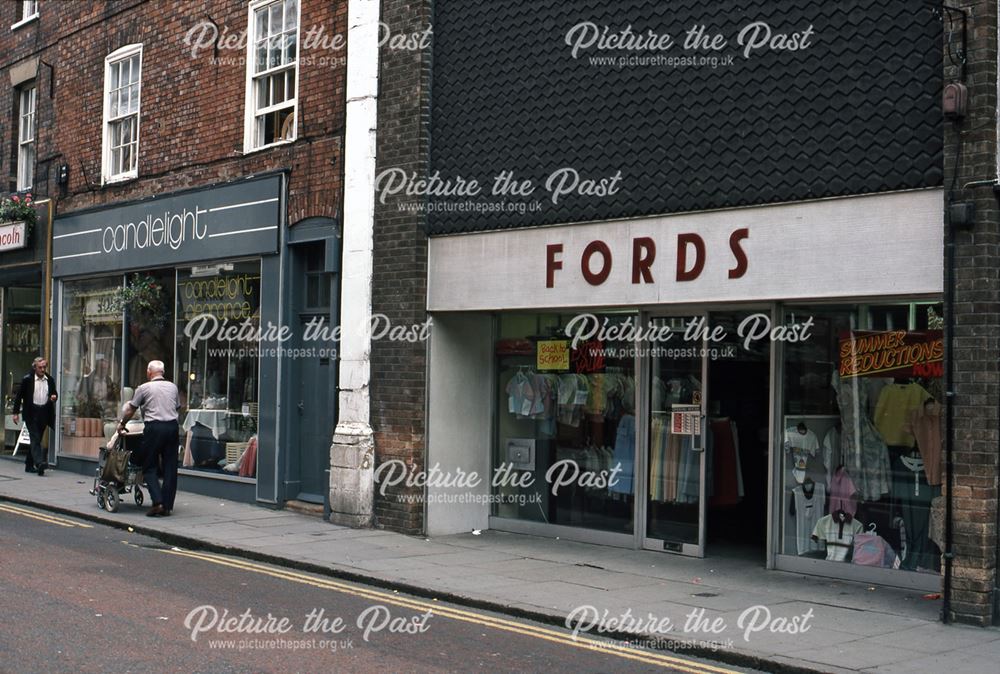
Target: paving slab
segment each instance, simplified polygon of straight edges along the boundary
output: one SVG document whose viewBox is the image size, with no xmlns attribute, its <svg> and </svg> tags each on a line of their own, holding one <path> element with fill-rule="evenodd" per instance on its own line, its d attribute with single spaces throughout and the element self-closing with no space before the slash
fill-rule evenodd
<svg viewBox="0 0 1000 674">
<path fill-rule="evenodd" d="M 920 592 L 766 570 L 760 561 L 721 557 L 700 559 L 492 531 L 431 538 L 407 536 L 383 530 L 339 528 L 314 516 L 180 492 L 172 518 L 150 518 L 126 496 L 120 511 L 111 515 L 98 509 L 95 498 L 88 494 L 92 478 L 53 469 L 43 477 L 25 475 L 19 463 L 0 459 L 0 497 L 162 536 L 216 546 L 229 554 L 261 557 L 279 564 L 308 564 L 329 574 L 369 579 L 372 583 L 410 589 L 460 602 L 487 604 L 502 612 L 516 612 L 563 624 L 571 611 L 586 603 L 612 617 L 626 613 L 670 618 L 679 627 L 692 610 L 711 620 L 722 618 L 727 626 L 725 634 L 679 633 L 677 639 L 703 641 L 733 639 L 732 654 L 748 662 L 773 663 L 765 671 L 783 667 L 799 671 L 900 673 L 945 671 L 949 674 L 994 672 L 1000 659 L 1000 630 L 944 625 L 937 621 L 941 602 L 924 600 Z M 796 635 L 760 631 L 744 641 L 737 623 L 741 614 L 754 605 L 767 606 L 774 615 L 800 615 L 812 608 L 812 629 Z"/>
</svg>

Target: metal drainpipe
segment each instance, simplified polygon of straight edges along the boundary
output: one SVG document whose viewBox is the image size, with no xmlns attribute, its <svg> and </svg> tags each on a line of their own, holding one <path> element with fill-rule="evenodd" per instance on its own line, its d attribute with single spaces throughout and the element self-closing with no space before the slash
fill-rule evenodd
<svg viewBox="0 0 1000 674">
<path fill-rule="evenodd" d="M 945 405 L 946 409 L 945 426 L 946 493 L 945 512 L 945 538 L 942 619 L 945 624 L 951 623 L 950 613 L 953 552 L 953 528 L 952 524 L 953 510 L 953 411 L 954 396 L 953 365 L 954 298 L 955 248 L 953 227 L 949 224 L 946 228 L 946 263 L 947 275 L 945 312 L 946 316 L 945 333 L 945 350 L 947 355 L 945 366 Z"/>
</svg>

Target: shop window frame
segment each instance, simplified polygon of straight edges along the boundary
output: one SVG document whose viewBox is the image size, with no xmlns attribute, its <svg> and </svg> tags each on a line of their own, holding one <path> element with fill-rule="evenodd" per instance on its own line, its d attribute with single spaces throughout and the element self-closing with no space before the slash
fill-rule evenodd
<svg viewBox="0 0 1000 674">
<path fill-rule="evenodd" d="M 781 520 L 788 505 L 784 500 L 782 478 L 784 467 L 783 439 L 785 410 L 785 363 L 787 355 L 784 342 L 772 342 L 772 390 L 771 451 L 769 475 L 769 519 L 766 568 L 825 578 L 861 582 L 921 591 L 933 591 L 940 586 L 940 575 L 915 571 L 861 566 L 822 559 L 807 559 L 783 551 L 784 535 Z M 943 296 L 930 294 L 914 296 L 866 297 L 831 298 L 778 303 L 775 318 L 775 325 L 783 325 L 788 318 L 789 312 L 823 307 L 853 305 L 855 319 L 860 330 L 870 329 L 870 308 L 898 305 L 930 306 L 943 304 Z M 909 325 L 913 325 L 915 311 L 911 308 Z"/>
</svg>

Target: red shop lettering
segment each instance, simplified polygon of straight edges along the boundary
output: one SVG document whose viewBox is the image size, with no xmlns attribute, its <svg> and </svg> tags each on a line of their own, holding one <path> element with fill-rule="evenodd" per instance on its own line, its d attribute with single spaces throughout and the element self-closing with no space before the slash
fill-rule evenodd
<svg viewBox="0 0 1000 674">
<path fill-rule="evenodd" d="M 676 238 L 676 264 L 674 278 L 678 283 L 696 280 L 702 274 L 709 254 L 703 238 L 695 233 L 679 233 Z M 594 240 L 587 244 L 581 254 L 579 262 L 581 275 L 591 286 L 601 286 L 610 276 L 614 268 L 614 257 L 610 246 L 603 240 Z M 632 285 L 655 283 L 653 270 L 657 254 L 656 242 L 650 237 L 637 237 L 632 239 L 630 274 Z M 745 275 L 749 266 L 749 260 L 741 242 L 749 238 L 749 228 L 741 228 L 733 231 L 729 238 L 729 251 L 734 265 L 728 270 L 728 279 L 738 279 Z M 562 256 L 564 249 L 563 243 L 551 243 L 546 246 L 546 289 L 555 287 L 556 272 L 563 269 L 564 263 Z"/>
</svg>

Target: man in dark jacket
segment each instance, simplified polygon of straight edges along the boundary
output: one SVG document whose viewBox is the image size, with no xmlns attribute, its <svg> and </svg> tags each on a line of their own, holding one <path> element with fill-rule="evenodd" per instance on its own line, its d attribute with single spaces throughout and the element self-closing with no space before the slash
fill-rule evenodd
<svg viewBox="0 0 1000 674">
<path fill-rule="evenodd" d="M 23 410 L 24 418 L 30 437 L 30 450 L 26 456 L 25 467 L 26 473 L 36 470 L 39 476 L 43 475 L 47 464 L 47 448 L 42 447 L 43 435 L 46 427 L 53 428 L 55 416 L 55 402 L 58 398 L 55 381 L 46 371 L 47 361 L 42 357 L 36 357 L 32 363 L 33 371 L 23 378 L 13 404 L 13 422 L 19 424 L 19 415 Z"/>
</svg>

